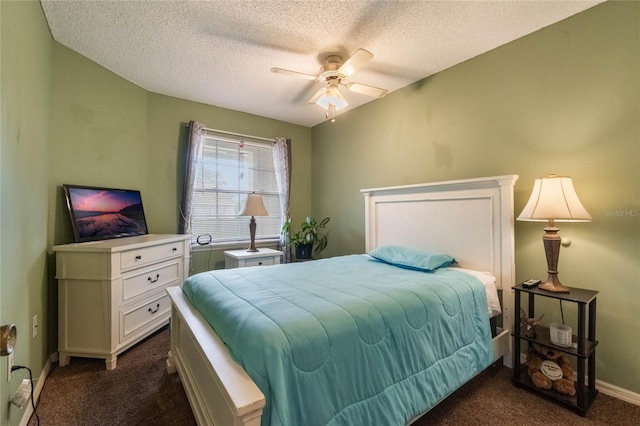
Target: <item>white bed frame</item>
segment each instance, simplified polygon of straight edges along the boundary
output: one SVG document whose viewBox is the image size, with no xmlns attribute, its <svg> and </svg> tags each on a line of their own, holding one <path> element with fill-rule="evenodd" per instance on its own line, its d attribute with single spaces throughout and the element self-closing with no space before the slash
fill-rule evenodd
<svg viewBox="0 0 640 426">
<path fill-rule="evenodd" d="M 502 290 L 503 328 L 493 340 L 494 361 L 502 357 L 505 365 L 512 366 L 510 328 L 513 323 L 513 300 L 511 288 L 515 280 L 514 243 L 513 187 L 518 175 L 501 176 L 362 190 L 365 201 L 366 252 L 381 245 L 392 244 L 446 252 L 454 256 L 462 267 L 491 272 L 496 276 L 498 289 Z M 180 287 L 172 287 L 167 290 L 172 300 L 171 343 L 167 366 L 169 373 L 178 371 L 198 425 L 241 426 L 258 426 L 266 398 L 241 366 L 232 359 L 226 347 L 211 328 L 185 298 Z"/>
</svg>

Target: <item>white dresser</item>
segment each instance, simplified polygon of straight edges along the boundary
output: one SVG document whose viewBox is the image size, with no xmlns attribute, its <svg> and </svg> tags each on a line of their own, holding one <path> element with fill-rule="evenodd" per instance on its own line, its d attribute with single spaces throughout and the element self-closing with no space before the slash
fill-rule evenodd
<svg viewBox="0 0 640 426">
<path fill-rule="evenodd" d="M 255 266 L 265 266 L 269 265 L 280 264 L 280 258 L 283 253 L 277 250 L 266 248 L 260 248 L 258 252 L 249 252 L 245 249 L 241 250 L 232 250 L 224 252 L 225 258 L 225 269 L 239 268 Z"/>
<path fill-rule="evenodd" d="M 170 286 L 182 285 L 188 274 L 190 253 L 190 236 L 150 234 L 142 236 L 54 246 L 53 250 L 56 254 L 56 277 L 58 281 L 58 299 L 59 322 L 58 345 L 60 366 L 68 365 L 70 356 L 105 358 L 108 371 L 116 368 L 117 355 L 168 323 L 170 316 L 171 303 L 165 289 Z"/>
</svg>

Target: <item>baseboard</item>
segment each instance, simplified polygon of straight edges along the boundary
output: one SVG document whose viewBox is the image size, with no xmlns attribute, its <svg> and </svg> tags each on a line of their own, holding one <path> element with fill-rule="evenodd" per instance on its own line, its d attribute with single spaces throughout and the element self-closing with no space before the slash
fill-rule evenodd
<svg viewBox="0 0 640 426">
<path fill-rule="evenodd" d="M 34 401 L 36 406 L 37 406 L 40 394 L 44 386 L 45 381 L 52 369 L 53 364 L 57 362 L 58 354 L 57 352 L 49 357 L 43 368 L 39 377 L 35 380 L 36 384 L 34 388 Z M 33 407 L 30 399 L 28 403 L 25 407 L 25 409 L 18 426 L 27 426 L 31 417 L 33 413 Z"/>
<path fill-rule="evenodd" d="M 621 388 L 599 380 L 596 380 L 596 388 L 602 393 L 635 405 L 640 406 L 640 394 Z"/>
</svg>

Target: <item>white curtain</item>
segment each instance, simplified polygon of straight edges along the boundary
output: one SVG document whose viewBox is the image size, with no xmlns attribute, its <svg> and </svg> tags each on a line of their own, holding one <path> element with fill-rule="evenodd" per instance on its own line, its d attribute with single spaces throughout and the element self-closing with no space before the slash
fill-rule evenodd
<svg viewBox="0 0 640 426">
<path fill-rule="evenodd" d="M 180 213 L 179 228 L 179 233 L 184 234 L 191 235 L 191 225 L 193 201 L 193 190 L 197 159 L 202 156 L 203 142 L 205 133 L 203 124 L 198 122 L 190 121 L 188 133 L 188 142 L 185 171 L 185 176 Z"/>
<path fill-rule="evenodd" d="M 282 217 L 280 227 L 282 226 L 289 216 L 290 183 L 291 179 L 291 140 L 281 137 L 276 137 L 273 151 L 273 159 L 276 176 L 276 180 L 278 188 Z M 281 235 L 280 247 L 283 252 L 283 256 L 282 263 L 291 263 L 291 252 L 287 235 Z"/>
</svg>

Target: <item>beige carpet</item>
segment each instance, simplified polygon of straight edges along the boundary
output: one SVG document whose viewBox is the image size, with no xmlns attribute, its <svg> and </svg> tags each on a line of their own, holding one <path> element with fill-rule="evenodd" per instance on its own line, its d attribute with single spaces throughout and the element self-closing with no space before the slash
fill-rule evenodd
<svg viewBox="0 0 640 426">
<path fill-rule="evenodd" d="M 190 409 L 188 401 L 177 374 L 167 375 L 165 364 L 169 347 L 169 330 L 165 328 L 118 357 L 116 370 L 106 371 L 104 360 L 83 358 L 72 358 L 70 365 L 54 368 L 45 382 L 36 411 L 42 426 L 56 425 L 83 426 L 150 425 L 159 426 L 196 425 L 195 420 Z M 36 417 L 32 416 L 28 426 L 36 426 Z"/>
<path fill-rule="evenodd" d="M 115 370 L 107 371 L 103 360 L 73 358 L 68 366 L 55 368 L 46 380 L 37 409 L 41 425 L 106 426 L 122 425 L 185 426 L 196 425 L 178 375 L 166 374 L 165 363 L 169 346 L 169 331 L 164 329 L 120 356 Z M 491 367 L 455 393 L 416 422 L 416 426 L 440 425 L 640 425 L 640 406 L 633 405 L 602 394 L 598 395 L 586 417 L 581 417 L 564 407 L 523 389 L 516 388 L 511 382 L 511 370 L 501 367 Z M 33 415 L 28 426 L 36 426 L 36 419 Z"/>
</svg>

